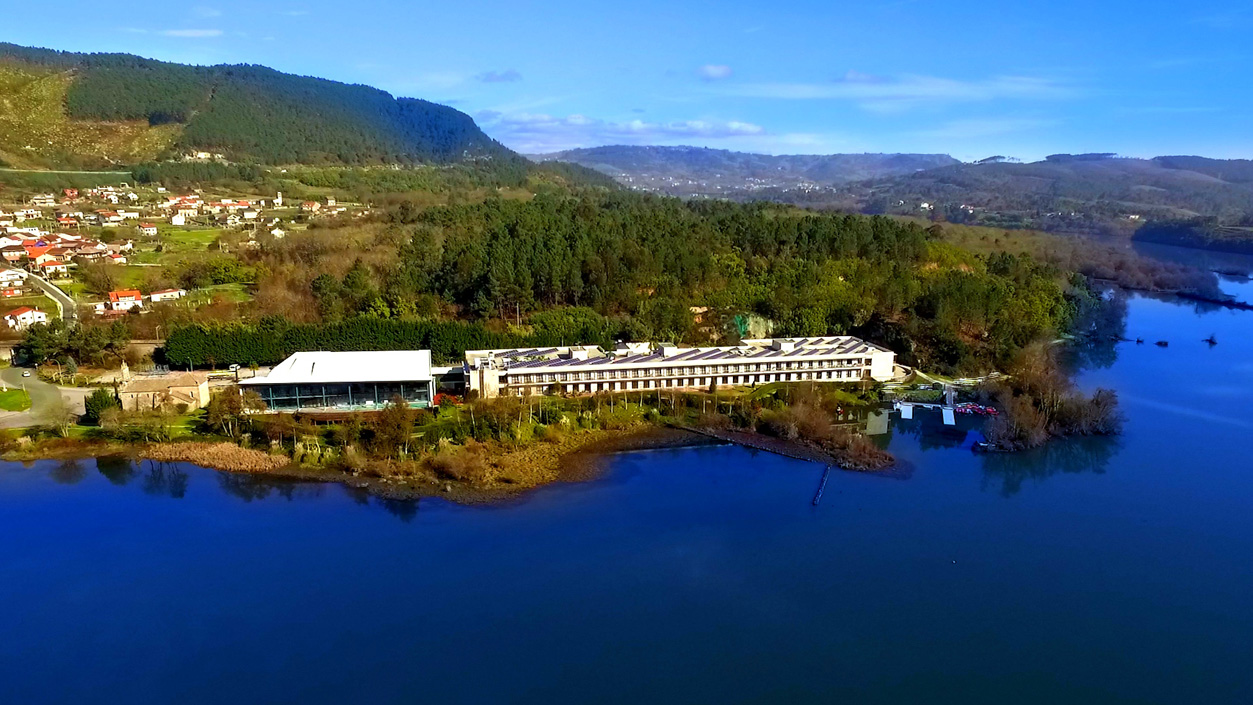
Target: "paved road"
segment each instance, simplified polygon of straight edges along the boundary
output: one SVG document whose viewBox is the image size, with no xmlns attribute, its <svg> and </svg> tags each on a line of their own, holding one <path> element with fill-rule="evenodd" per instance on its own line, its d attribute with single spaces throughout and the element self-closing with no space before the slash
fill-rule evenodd
<svg viewBox="0 0 1253 705">
<path fill-rule="evenodd" d="M 11 367 L 0 370 L 0 379 L 9 388 L 25 388 L 31 399 L 31 408 L 23 412 L 10 412 L 0 411 L 0 428 L 22 428 L 43 423 L 42 413 L 60 396 L 69 402 L 71 410 L 78 414 L 84 413 L 84 404 L 86 397 L 95 389 L 87 388 L 62 388 L 41 380 L 33 374 L 30 378 L 21 376 L 26 368 Z"/>
<path fill-rule="evenodd" d="M 47 280 L 37 275 L 30 274 L 27 279 L 32 282 L 48 296 L 58 303 L 61 312 L 61 316 L 68 324 L 77 319 L 77 308 L 73 299 Z"/>
</svg>

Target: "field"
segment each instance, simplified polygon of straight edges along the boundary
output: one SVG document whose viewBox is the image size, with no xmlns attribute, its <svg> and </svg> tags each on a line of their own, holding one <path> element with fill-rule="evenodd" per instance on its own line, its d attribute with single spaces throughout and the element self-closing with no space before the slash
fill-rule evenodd
<svg viewBox="0 0 1253 705">
<path fill-rule="evenodd" d="M 10 390 L 0 391 L 0 410 L 11 412 L 24 411 L 30 408 L 31 404 L 29 396 L 23 389 L 8 389 Z"/>
<path fill-rule="evenodd" d="M 38 309 L 47 313 L 50 319 L 55 318 L 58 314 L 58 309 L 55 302 L 42 294 L 36 294 L 26 295 L 9 298 L 0 299 L 0 305 L 6 313 L 11 310 L 25 306 Z"/>
<path fill-rule="evenodd" d="M 151 128 L 145 120 L 113 123 L 73 120 L 66 115 L 65 104 L 67 91 L 74 78 L 71 73 L 36 69 L 0 61 L 0 159 L 7 166 L 19 169 L 64 166 L 101 166 L 118 163 L 135 163 L 153 159 L 168 149 L 181 133 L 182 127 L 174 124 Z M 67 164 L 66 154 L 77 155 L 77 159 L 92 162 L 87 164 Z"/>
</svg>

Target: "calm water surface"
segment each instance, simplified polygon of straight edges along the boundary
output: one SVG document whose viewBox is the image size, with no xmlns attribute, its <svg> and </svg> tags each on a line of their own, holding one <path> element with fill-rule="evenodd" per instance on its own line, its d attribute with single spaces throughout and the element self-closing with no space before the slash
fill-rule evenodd
<svg viewBox="0 0 1253 705">
<path fill-rule="evenodd" d="M 1129 420 L 1120 440 L 1079 440 L 1027 455 L 981 457 L 970 452 L 973 429 L 944 429 L 928 415 L 893 425 L 889 445 L 910 470 L 902 479 L 836 472 L 819 507 L 810 505 L 822 468 L 730 446 L 627 454 L 600 481 L 544 489 L 505 507 L 467 508 L 436 501 L 388 504 L 336 486 L 261 482 L 191 467 L 90 461 L 0 466 L 0 702 L 220 703 L 224 702 L 647 703 L 1244 703 L 1253 695 L 1253 414 L 1253 316 L 1137 297 L 1130 302 L 1125 334 L 1170 341 L 1170 348 L 1124 343 L 1087 352 L 1081 384 L 1118 388 Z M 1228 283 L 1227 289 L 1249 298 L 1251 286 Z M 1218 347 L 1200 343 L 1214 332 Z"/>
</svg>

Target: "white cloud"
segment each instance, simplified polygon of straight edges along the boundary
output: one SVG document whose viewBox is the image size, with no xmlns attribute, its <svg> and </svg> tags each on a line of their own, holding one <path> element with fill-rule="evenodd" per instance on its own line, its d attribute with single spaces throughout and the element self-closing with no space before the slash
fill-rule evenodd
<svg viewBox="0 0 1253 705">
<path fill-rule="evenodd" d="M 521 81 L 523 77 L 517 70 L 511 69 L 507 69 L 502 71 L 487 71 L 476 75 L 475 77 L 478 81 L 486 83 L 505 83 Z"/>
<path fill-rule="evenodd" d="M 221 36 L 223 34 L 222 30 L 216 29 L 171 29 L 159 31 L 159 34 L 169 37 L 186 38 L 212 38 Z"/>
<path fill-rule="evenodd" d="M 489 110 L 479 112 L 475 117 L 487 132 L 507 145 L 524 153 L 550 152 L 577 147 L 611 144 L 668 144 L 717 141 L 764 136 L 767 132 L 763 127 L 742 121 L 690 120 L 667 122 L 652 122 L 636 119 L 625 121 L 609 121 L 578 114 L 563 117 L 537 113 L 506 113 Z"/>
<path fill-rule="evenodd" d="M 204 6 L 198 6 L 192 11 L 195 16 L 202 18 L 214 18 L 222 16 L 222 11 L 216 8 Z"/>
<path fill-rule="evenodd" d="M 731 66 L 714 64 L 709 64 L 700 67 L 696 73 L 703 79 L 709 81 L 715 81 L 729 78 L 732 74 Z"/>
<path fill-rule="evenodd" d="M 864 109 L 876 112 L 896 112 L 921 106 L 1006 99 L 1031 100 L 1058 99 L 1073 95 L 1073 89 L 1048 79 L 1019 76 L 1000 76 L 979 80 L 963 80 L 917 75 L 886 78 L 850 71 L 844 77 L 836 81 L 820 83 L 760 83 L 731 86 L 718 91 L 726 95 L 777 100 L 841 100 L 854 102 Z"/>
</svg>

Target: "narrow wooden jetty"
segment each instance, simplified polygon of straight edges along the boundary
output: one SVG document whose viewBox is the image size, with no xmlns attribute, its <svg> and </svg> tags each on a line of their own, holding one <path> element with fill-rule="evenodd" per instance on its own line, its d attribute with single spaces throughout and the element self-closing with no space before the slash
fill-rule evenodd
<svg viewBox="0 0 1253 705">
<path fill-rule="evenodd" d="M 816 493 L 812 502 L 814 506 L 818 506 L 821 500 L 831 472 L 831 466 L 827 465 L 825 468 Z"/>
</svg>

